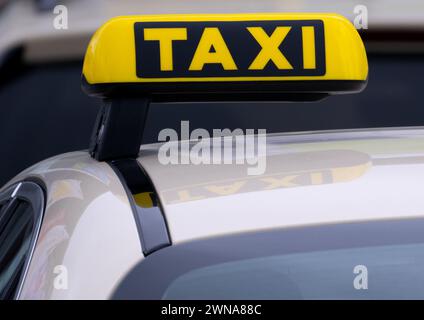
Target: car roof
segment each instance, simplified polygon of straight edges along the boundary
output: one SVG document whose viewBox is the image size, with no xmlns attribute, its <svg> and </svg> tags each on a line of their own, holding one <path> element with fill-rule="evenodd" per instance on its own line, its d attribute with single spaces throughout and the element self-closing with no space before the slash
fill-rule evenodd
<svg viewBox="0 0 424 320">
<path fill-rule="evenodd" d="M 424 216 L 424 199 L 422 192 L 424 185 L 424 128 L 419 128 L 405 129 L 360 130 L 286 134 L 275 134 L 267 136 L 267 165 L 264 175 L 252 176 L 247 175 L 247 165 L 226 164 L 222 165 L 190 164 L 162 165 L 158 159 L 159 144 L 143 146 L 138 160 L 153 182 L 162 204 L 173 243 L 177 243 L 199 238 L 268 229 L 367 220 L 404 218 Z"/>
<path fill-rule="evenodd" d="M 424 183 L 424 128 L 343 131 L 269 135 L 267 139 L 267 167 L 264 175 L 248 176 L 245 165 L 161 165 L 158 159 L 159 144 L 142 146 L 138 160 L 154 184 L 169 230 L 169 235 L 173 245 L 203 238 L 275 229 L 378 220 L 398 220 L 424 217 L 424 198 L 422 194 Z M 30 267 L 27 278 L 21 297 L 80 298 L 108 298 L 114 289 L 117 279 L 122 278 L 135 264 L 144 259 L 139 229 L 123 181 L 107 163 L 93 160 L 87 152 L 71 152 L 45 160 L 24 171 L 6 184 L 4 189 L 27 178 L 42 181 L 46 189 L 46 207 L 39 239 Z M 70 290 L 50 290 L 55 280 L 54 273 L 39 284 L 38 275 L 45 272 L 46 258 L 51 266 L 66 264 L 69 274 L 79 274 Z M 98 269 L 108 276 L 95 277 L 85 271 Z M 91 289 L 80 292 L 81 284 Z M 110 263 L 110 257 L 114 257 L 115 263 Z"/>
<path fill-rule="evenodd" d="M 152 181 L 165 216 L 171 240 L 175 244 L 201 238 L 279 228 L 301 227 L 310 225 L 365 221 L 383 219 L 398 219 L 424 217 L 424 199 L 422 192 L 424 185 L 424 128 L 403 128 L 397 129 L 380 129 L 271 134 L 267 136 L 267 162 L 265 174 L 257 176 L 248 176 L 247 165 L 226 164 L 220 165 L 191 164 L 163 165 L 158 161 L 158 151 L 163 144 L 143 145 L 137 160 Z M 60 155 L 43 161 L 26 170 L 7 183 L 5 187 L 29 177 L 35 177 L 44 181 L 48 188 L 74 178 L 78 180 L 80 174 L 92 179 L 102 181 L 105 175 L 111 176 L 111 169 L 103 162 L 98 162 L 90 158 L 87 151 Z M 113 182 L 102 183 L 102 190 L 92 190 L 95 194 L 107 192 L 107 188 L 121 189 L 120 200 L 124 197 L 124 189 L 118 177 L 114 177 Z M 64 193 L 63 197 L 74 197 L 72 192 Z M 87 192 L 96 186 L 86 185 Z M 80 163 L 87 163 L 83 171 Z M 89 205 L 91 198 L 86 198 Z"/>
</svg>

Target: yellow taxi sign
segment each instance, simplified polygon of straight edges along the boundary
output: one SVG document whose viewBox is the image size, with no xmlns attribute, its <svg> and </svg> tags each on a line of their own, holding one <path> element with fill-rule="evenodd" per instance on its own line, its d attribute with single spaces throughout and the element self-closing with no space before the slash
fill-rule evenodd
<svg viewBox="0 0 424 320">
<path fill-rule="evenodd" d="M 251 21 L 235 22 L 186 22 L 179 26 L 174 22 L 135 22 L 136 68 L 138 79 L 161 78 L 224 78 L 262 78 L 286 76 L 299 76 L 306 75 L 315 76 L 325 74 L 325 56 L 323 23 L 319 20 L 289 21 L 257 21 L 253 27 Z"/>
<path fill-rule="evenodd" d="M 368 72 L 367 58 L 361 38 L 351 23 L 341 16 L 334 14 L 212 14 L 208 15 L 163 15 L 116 17 L 101 27 L 92 38 L 86 53 L 83 70 L 84 87 L 87 92 L 97 95 L 109 95 L 125 91 L 144 95 L 190 93 L 219 93 L 236 92 L 279 93 L 283 92 L 328 93 L 359 91 L 365 86 Z"/>
</svg>

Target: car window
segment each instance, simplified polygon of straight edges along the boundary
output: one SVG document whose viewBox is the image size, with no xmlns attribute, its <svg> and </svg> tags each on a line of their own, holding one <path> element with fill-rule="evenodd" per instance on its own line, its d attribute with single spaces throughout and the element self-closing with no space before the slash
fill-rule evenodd
<svg viewBox="0 0 424 320">
<path fill-rule="evenodd" d="M 232 235 L 223 237 L 207 238 L 165 248 L 147 257 L 132 270 L 117 288 L 113 298 L 122 299 L 209 299 L 213 300 L 232 299 L 240 300 L 251 299 L 424 299 L 424 275 L 422 271 L 424 267 L 424 219 L 404 219 L 406 220 L 377 221 L 292 228 Z"/>
<path fill-rule="evenodd" d="M 37 184 L 30 182 L 23 182 L 8 189 L 0 194 L 0 299 L 12 299 L 16 298 L 25 273 L 28 266 L 31 253 L 38 234 L 44 202 L 44 195 L 42 189 Z"/>
<path fill-rule="evenodd" d="M 251 259 L 216 265 L 192 271 L 178 278 L 172 282 L 163 295 L 162 299 L 286 299 L 424 299 L 424 278 L 421 273 L 424 268 L 424 244 L 413 244 L 413 245 L 347 249 L 343 250 L 325 251 L 273 256 L 264 258 Z M 353 284 L 354 277 L 352 271 L 356 265 L 360 266 L 357 270 L 364 270 L 363 266 L 372 271 L 370 288 L 364 284 L 369 290 L 356 290 Z"/>
<path fill-rule="evenodd" d="M 24 202 L 19 202 L 14 209 L 8 211 L 5 215 L 1 226 L 0 241 L 0 297 L 3 299 L 8 299 L 12 298 L 17 286 L 22 273 L 26 257 L 29 251 L 30 241 L 34 223 L 34 215 L 29 204 Z"/>
</svg>

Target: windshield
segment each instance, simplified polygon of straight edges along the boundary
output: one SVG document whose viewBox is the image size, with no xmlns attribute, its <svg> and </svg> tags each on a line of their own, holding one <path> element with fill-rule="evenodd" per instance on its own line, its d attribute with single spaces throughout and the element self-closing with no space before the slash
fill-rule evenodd
<svg viewBox="0 0 424 320">
<path fill-rule="evenodd" d="M 121 284 L 115 294 L 115 298 L 174 299 L 322 299 L 424 299 L 424 293 L 424 237 L 423 233 L 424 219 L 385 221 L 318 226 L 244 234 L 201 240 L 166 248 L 152 254 L 138 265 L 134 269 Z"/>
<path fill-rule="evenodd" d="M 320 299 L 424 299 L 424 278 L 421 274 L 424 269 L 424 244 L 413 244 L 413 245 L 391 246 L 312 252 L 297 254 L 282 255 L 232 262 L 199 269 L 188 273 L 175 280 L 164 293 L 162 299 Z M 357 270 L 371 270 L 370 276 L 372 280 L 368 286 L 368 290 L 356 290 L 353 283 L 354 277 L 352 273 L 354 266 L 358 266 Z"/>
</svg>

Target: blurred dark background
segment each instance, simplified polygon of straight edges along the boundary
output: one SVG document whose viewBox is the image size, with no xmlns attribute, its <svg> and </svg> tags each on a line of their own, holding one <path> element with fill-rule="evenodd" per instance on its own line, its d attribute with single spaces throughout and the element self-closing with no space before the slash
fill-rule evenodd
<svg viewBox="0 0 424 320">
<path fill-rule="evenodd" d="M 156 104 L 150 109 L 144 139 L 145 143 L 156 142 L 159 131 L 164 128 L 175 128 L 179 131 L 180 120 L 189 120 L 191 128 L 206 128 L 210 130 L 214 128 L 266 128 L 268 132 L 295 131 L 398 126 L 424 126 L 423 80 L 424 68 L 424 59 L 418 55 L 401 56 L 389 55 L 370 55 L 369 60 L 370 69 L 368 86 L 361 94 L 334 96 L 316 103 L 283 103 L 261 104 L 256 103 L 180 104 Z M 1 115 L 0 122 L 0 140 L 1 150 L 0 185 L 25 168 L 43 159 L 61 153 L 88 148 L 88 143 L 94 121 L 101 101 L 87 96 L 80 89 L 81 61 L 58 64 L 44 65 L 29 68 L 0 88 Z"/>
<path fill-rule="evenodd" d="M 334 96 L 316 103 L 275 103 L 269 104 L 255 103 L 183 104 L 157 104 L 150 108 L 144 139 L 145 143 L 156 142 L 159 131 L 164 128 L 174 128 L 179 131 L 180 120 L 189 120 L 191 128 L 228 128 L 232 129 L 265 128 L 271 132 L 409 126 L 424 126 L 423 80 L 424 68 L 423 32 L 416 29 L 390 29 L 378 27 L 361 33 L 369 53 L 369 80 L 367 88 L 361 94 Z M 81 90 L 82 55 L 64 59 L 39 59 L 36 53 L 28 60 L 21 46 L 12 46 L 0 60 L 0 186 L 28 166 L 53 155 L 76 150 L 87 149 L 92 128 L 101 101 L 87 96 Z M 84 33 L 83 40 L 77 42 L 80 47 L 84 48 L 90 33 Z"/>
</svg>

